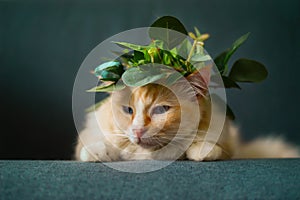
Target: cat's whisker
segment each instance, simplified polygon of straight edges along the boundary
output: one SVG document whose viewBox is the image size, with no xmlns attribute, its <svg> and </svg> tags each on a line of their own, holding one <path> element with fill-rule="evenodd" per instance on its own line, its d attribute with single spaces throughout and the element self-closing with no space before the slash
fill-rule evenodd
<svg viewBox="0 0 300 200">
<path fill-rule="evenodd" d="M 169 130 L 165 132 L 168 134 L 173 134 L 182 135 L 186 135 L 190 133 L 185 133 L 189 131 L 182 130 L 178 131 L 178 130 L 175 131 Z M 198 131 L 194 133 L 197 134 L 202 133 L 206 134 L 209 132 L 205 131 Z M 162 132 L 164 132 L 163 130 Z M 157 134 L 159 134 L 158 132 Z"/>
<path fill-rule="evenodd" d="M 167 134 L 168 136 L 172 136 L 174 138 L 191 138 L 202 137 L 204 136 L 193 135 L 181 134 L 183 135 L 173 134 Z"/>
<path fill-rule="evenodd" d="M 174 138 L 191 138 L 202 137 L 204 136 L 190 135 L 184 134 L 180 135 L 176 134 L 156 134 L 158 135 L 154 135 L 158 137 L 166 136 Z"/>
<path fill-rule="evenodd" d="M 128 138 L 128 136 L 127 135 L 119 134 L 103 134 L 104 136 L 108 136 L 112 137 L 113 136 L 124 137 Z"/>
<path fill-rule="evenodd" d="M 182 132 L 180 131 L 192 131 L 203 132 L 207 132 L 207 130 L 200 130 L 202 129 L 198 130 L 194 128 L 179 128 L 181 129 L 177 128 L 179 129 L 175 129 L 171 130 L 173 129 L 168 129 L 168 131 L 178 132 L 178 131 Z M 153 130 L 163 131 L 163 129 L 157 128 L 156 128 Z"/>
<path fill-rule="evenodd" d="M 127 137 L 129 136 L 125 133 L 119 132 L 112 132 L 108 133 L 102 133 L 102 135 L 106 136 L 104 135 L 112 136 L 116 136 Z"/>
<path fill-rule="evenodd" d="M 204 138 L 199 136 L 192 137 L 188 138 L 190 137 L 180 137 L 176 136 L 171 140 L 178 140 L 176 139 L 181 140 L 189 140 L 195 142 L 204 142 L 217 143 L 217 141 L 208 140 Z"/>
<path fill-rule="evenodd" d="M 85 149 L 87 149 L 91 148 L 91 147 L 96 145 L 99 144 L 103 144 L 103 141 L 99 141 L 97 142 L 91 143 L 87 145 L 83 145 Z"/>
<path fill-rule="evenodd" d="M 203 130 L 188 129 L 187 129 L 182 129 L 174 131 L 170 130 L 170 132 L 177 132 L 183 134 L 182 132 L 187 131 L 194 131 L 198 133 L 207 133 L 207 131 Z"/>
<path fill-rule="evenodd" d="M 179 141 L 176 140 L 179 139 L 177 140 L 182 140 L 197 142 L 208 142 L 213 144 L 218 142 L 217 141 L 213 141 L 204 139 L 196 138 L 177 138 L 177 137 L 172 139 L 165 137 L 162 136 L 160 139 L 167 141 L 170 143 L 175 143 L 181 145 L 183 144 Z"/>
<path fill-rule="evenodd" d="M 162 144 L 158 138 L 153 138 L 155 142 L 156 141 L 159 145 L 161 147 L 165 146 L 166 145 Z"/>
<path fill-rule="evenodd" d="M 119 130 L 112 130 L 114 131 L 109 131 L 109 133 L 118 134 L 127 134 L 123 131 Z"/>
<path fill-rule="evenodd" d="M 161 137 L 159 138 L 168 142 L 168 143 L 174 141 L 172 138 L 165 137 Z M 175 142 L 177 142 L 176 140 Z"/>
</svg>

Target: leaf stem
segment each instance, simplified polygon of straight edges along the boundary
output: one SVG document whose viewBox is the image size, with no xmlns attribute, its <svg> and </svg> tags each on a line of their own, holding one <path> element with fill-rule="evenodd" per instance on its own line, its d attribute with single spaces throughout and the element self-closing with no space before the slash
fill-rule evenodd
<svg viewBox="0 0 300 200">
<path fill-rule="evenodd" d="M 186 61 L 186 65 L 187 65 L 191 58 L 195 49 L 197 42 L 197 40 L 194 40 L 193 44 L 189 53 L 188 57 Z"/>
<path fill-rule="evenodd" d="M 154 63 L 154 56 L 152 55 L 150 55 L 151 59 L 151 63 Z"/>
</svg>

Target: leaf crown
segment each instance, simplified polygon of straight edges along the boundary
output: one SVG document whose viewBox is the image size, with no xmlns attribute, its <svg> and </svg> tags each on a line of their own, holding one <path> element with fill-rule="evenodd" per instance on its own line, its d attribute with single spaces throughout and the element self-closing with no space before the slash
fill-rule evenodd
<svg viewBox="0 0 300 200">
<path fill-rule="evenodd" d="M 154 63 L 161 64 L 175 70 L 185 77 L 204 67 L 206 62 L 212 59 L 204 50 L 204 41 L 210 37 L 208 33 L 203 34 L 194 26 L 194 32 L 188 32 L 182 23 L 174 17 L 170 16 L 165 16 L 156 20 L 149 28 L 149 36 L 151 40 L 150 44 L 144 46 L 140 45 L 123 42 L 113 42 L 117 45 L 124 48 L 123 52 L 113 52 L 119 56 L 117 59 L 103 63 L 94 70 L 94 75 L 98 77 L 101 84 L 87 91 L 92 92 L 110 92 L 124 88 L 126 85 L 132 87 L 142 86 L 155 81 L 165 78 L 171 83 L 175 82 L 179 77 L 178 75 L 164 72 L 164 68 L 157 68 L 146 65 Z M 231 67 L 229 67 L 229 60 L 236 51 L 248 38 L 251 33 L 246 33 L 236 40 L 230 47 L 213 59 L 216 66 L 222 78 L 225 88 L 235 88 L 242 89 L 237 82 L 261 82 L 267 77 L 268 73 L 264 65 L 257 61 L 245 58 L 241 58 L 235 61 Z M 233 118 L 235 117 L 228 106 L 227 113 Z"/>
</svg>

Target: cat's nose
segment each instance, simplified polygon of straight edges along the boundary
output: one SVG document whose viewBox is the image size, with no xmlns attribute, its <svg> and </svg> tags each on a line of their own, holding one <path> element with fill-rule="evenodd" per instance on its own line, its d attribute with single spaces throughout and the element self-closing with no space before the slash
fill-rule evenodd
<svg viewBox="0 0 300 200">
<path fill-rule="evenodd" d="M 145 129 L 141 128 L 139 129 L 133 129 L 133 131 L 135 135 L 137 138 L 141 138 L 145 132 Z"/>
</svg>

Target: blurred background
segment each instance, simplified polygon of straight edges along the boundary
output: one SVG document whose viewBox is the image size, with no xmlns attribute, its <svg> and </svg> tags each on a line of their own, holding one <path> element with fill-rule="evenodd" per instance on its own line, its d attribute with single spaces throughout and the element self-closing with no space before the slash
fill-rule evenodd
<svg viewBox="0 0 300 200">
<path fill-rule="evenodd" d="M 213 57 L 230 46 L 232 42 L 240 36 L 250 31 L 251 35 L 247 42 L 238 50 L 232 60 L 241 57 L 252 58 L 265 64 L 269 72 L 269 76 L 266 81 L 256 84 L 241 84 L 242 90 L 228 89 L 228 101 L 236 115 L 236 122 L 240 127 L 245 141 L 258 136 L 271 135 L 279 135 L 285 137 L 288 141 L 300 145 L 300 124 L 299 120 L 300 110 L 299 80 L 297 77 L 300 72 L 300 0 L 279 1 L 267 0 L 236 0 L 224 1 L 214 0 L 160 1 L 156 0 L 148 1 L 135 0 L 119 1 L 114 0 L 94 1 L 23 1 L 13 0 L 11 1 L 0 1 L 0 60 L 1 74 L 0 82 L 1 94 L 0 159 L 70 159 L 72 154 L 77 135 L 72 116 L 72 91 L 76 73 L 84 59 L 91 50 L 101 42 L 110 36 L 129 29 L 148 26 L 157 18 L 164 15 L 172 15 L 180 19 L 190 32 L 195 25 L 203 32 L 211 33 L 211 37 L 206 43 L 206 49 Z"/>
</svg>

